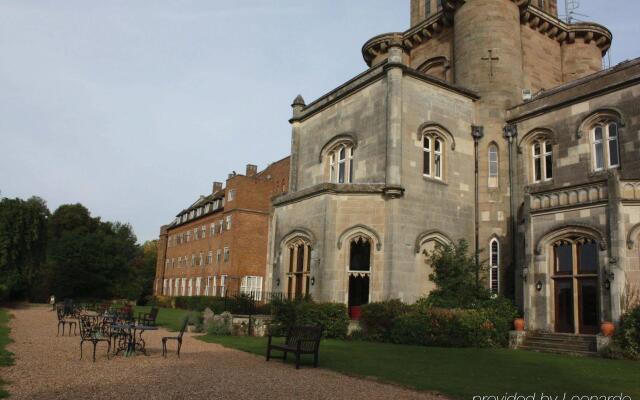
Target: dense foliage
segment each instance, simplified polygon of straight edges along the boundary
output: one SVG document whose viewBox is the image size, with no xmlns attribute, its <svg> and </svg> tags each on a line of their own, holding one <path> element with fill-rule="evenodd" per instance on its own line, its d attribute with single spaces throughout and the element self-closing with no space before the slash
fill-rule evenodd
<svg viewBox="0 0 640 400">
<path fill-rule="evenodd" d="M 0 299 L 7 298 L 31 298 L 36 295 L 38 283 L 42 280 L 46 255 L 47 235 L 47 220 L 49 216 L 49 211 L 44 201 L 36 196 L 25 201 L 20 199 L 0 199 Z"/>
<path fill-rule="evenodd" d="M 335 303 L 318 303 L 308 300 L 285 300 L 273 302 L 273 325 L 278 327 L 284 332 L 290 326 L 312 326 L 322 325 L 324 328 L 324 336 L 330 338 L 345 338 L 347 334 L 349 323 L 349 319 L 346 305 Z"/>
<path fill-rule="evenodd" d="M 614 336 L 612 344 L 607 349 L 604 355 L 613 358 L 625 358 L 639 360 L 640 358 L 640 306 L 637 306 L 626 313 L 625 313 L 621 319 L 619 326 Z"/>
<path fill-rule="evenodd" d="M 483 267 L 477 264 L 474 256 L 469 255 L 468 245 L 464 240 L 452 245 L 438 245 L 428 257 L 433 269 L 430 279 L 436 284 L 436 288 L 426 297 L 411 305 L 395 300 L 363 305 L 361 323 L 364 331 L 358 334 L 368 340 L 417 345 L 453 347 L 496 347 L 508 345 L 508 335 L 517 312 L 511 301 L 502 297 L 493 298 L 481 279 Z"/>
<path fill-rule="evenodd" d="M 156 262 L 156 244 L 152 241 L 139 246 L 130 226 L 126 224 L 107 222 L 91 216 L 87 208 L 79 204 L 61 206 L 51 215 L 44 200 L 35 197 L 25 201 L 18 199 L 0 199 L 0 299 L 46 301 L 51 294 L 57 298 L 94 299 L 126 298 L 139 301 L 151 294 Z"/>
<path fill-rule="evenodd" d="M 474 309 L 444 308 L 430 306 L 427 300 L 422 300 L 412 305 L 406 305 L 397 300 L 370 304 L 363 306 L 361 324 L 363 328 L 362 336 L 368 340 L 380 341 L 401 344 L 450 347 L 499 347 L 508 345 L 508 334 L 512 327 L 512 321 L 518 312 L 508 299 L 499 297 L 487 301 L 479 307 Z"/>
<path fill-rule="evenodd" d="M 436 284 L 436 289 L 429 294 L 427 300 L 431 306 L 447 308 L 476 308 L 479 304 L 489 299 L 491 294 L 482 278 L 485 267 L 481 264 L 476 263 L 474 255 L 470 254 L 468 242 L 461 240 L 457 243 L 450 245 L 437 245 L 435 250 L 428 255 L 433 272 L 428 278 Z"/>
</svg>

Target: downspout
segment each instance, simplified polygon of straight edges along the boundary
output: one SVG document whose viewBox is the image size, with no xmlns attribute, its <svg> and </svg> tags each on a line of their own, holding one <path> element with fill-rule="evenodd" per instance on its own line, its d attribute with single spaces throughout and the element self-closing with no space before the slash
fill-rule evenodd
<svg viewBox="0 0 640 400">
<path fill-rule="evenodd" d="M 484 130 L 483 126 L 471 126 L 471 132 L 474 142 L 474 163 L 475 185 L 475 251 L 476 279 L 476 286 L 479 286 L 480 282 L 480 278 L 479 274 L 480 270 L 479 231 L 479 141 L 484 137 Z"/>
<path fill-rule="evenodd" d="M 510 202 L 511 230 L 511 255 L 510 259 L 511 263 L 511 268 L 514 274 L 514 298 L 515 296 L 515 278 L 518 274 L 516 272 L 516 243 L 517 217 L 514 213 L 516 207 L 515 203 L 514 188 L 513 182 L 514 180 L 513 176 L 514 172 L 513 165 L 514 167 L 513 154 L 513 144 L 518 134 L 517 125 L 513 124 L 509 124 L 504 127 L 503 130 L 504 137 L 508 140 L 509 144 L 508 151 L 509 184 Z"/>
</svg>

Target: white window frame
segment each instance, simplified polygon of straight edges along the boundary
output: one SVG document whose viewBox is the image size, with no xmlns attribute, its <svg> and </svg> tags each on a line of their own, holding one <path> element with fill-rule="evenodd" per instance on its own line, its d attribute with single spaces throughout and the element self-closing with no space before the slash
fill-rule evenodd
<svg viewBox="0 0 640 400">
<path fill-rule="evenodd" d="M 234 201 L 234 200 L 236 196 L 236 189 L 230 189 L 227 194 L 227 203 L 230 202 Z"/>
<path fill-rule="evenodd" d="M 620 128 L 618 122 L 607 120 L 596 123 L 591 130 L 592 152 L 592 164 L 594 171 L 603 171 L 609 169 L 614 169 L 619 168 L 621 163 L 620 140 Z M 598 146 L 602 146 L 602 166 L 598 165 Z M 615 146 L 617 157 L 617 163 L 612 163 L 611 157 L 614 146 Z M 596 139 L 596 129 L 602 129 L 602 139 Z M 614 137 L 611 134 L 611 126 L 615 126 L 616 133 Z"/>
<path fill-rule="evenodd" d="M 428 132 L 422 135 L 423 159 L 422 172 L 424 177 L 435 179 L 440 181 L 444 180 L 445 160 L 446 155 L 444 150 L 445 148 L 445 141 L 438 135 L 432 132 Z M 428 170 L 427 167 L 427 162 L 428 164 Z"/>
<path fill-rule="evenodd" d="M 493 143 L 489 145 L 488 152 L 488 188 L 499 188 L 499 171 L 500 165 L 499 159 L 500 159 L 498 146 Z"/>
<path fill-rule="evenodd" d="M 225 263 L 230 261 L 230 248 L 228 247 L 224 247 L 223 254 L 223 259 Z"/>
<path fill-rule="evenodd" d="M 211 223 L 210 226 L 210 237 L 214 237 L 215 235 L 216 228 L 216 224 L 215 223 Z"/>
<path fill-rule="evenodd" d="M 260 301 L 262 298 L 262 289 L 263 277 L 255 276 L 246 276 L 242 278 L 240 290 L 241 294 L 246 294 L 252 297 L 252 299 Z"/>
<path fill-rule="evenodd" d="M 231 230 L 232 224 L 232 217 L 233 216 L 230 215 L 226 216 L 226 229 L 227 231 Z"/>
<path fill-rule="evenodd" d="M 186 287 L 187 281 L 186 283 L 186 278 L 182 278 L 181 281 L 182 286 L 181 295 L 184 296 L 186 295 Z"/>
<path fill-rule="evenodd" d="M 226 275 L 221 275 L 220 284 L 220 286 L 221 292 L 220 294 L 223 298 L 226 294 L 226 287 L 227 277 L 229 277 L 225 274 Z"/>
<path fill-rule="evenodd" d="M 196 296 L 200 296 L 201 294 L 201 284 L 202 278 L 200 277 L 196 277 L 195 288 L 195 294 Z"/>
<path fill-rule="evenodd" d="M 489 244 L 489 288 L 493 294 L 498 294 L 500 290 L 500 241 L 496 238 L 492 238 Z M 494 279 L 496 284 L 494 288 Z"/>
<path fill-rule="evenodd" d="M 532 164 L 532 179 L 533 183 L 547 182 L 553 180 L 553 143 L 548 138 L 538 138 L 531 144 Z M 541 176 L 537 176 L 537 170 L 536 165 L 539 161 L 540 165 L 540 170 Z M 551 170 L 550 172 L 547 167 L 547 162 L 550 158 Z M 536 154 L 536 147 L 538 147 L 540 151 Z"/>
<path fill-rule="evenodd" d="M 353 161 L 354 149 L 352 144 L 348 143 L 340 143 L 327 153 L 327 157 L 329 170 L 329 182 L 339 184 L 348 184 L 353 183 L 354 177 L 354 165 Z M 341 158 L 341 154 L 344 149 L 344 158 Z M 341 183 L 340 179 L 341 171 L 343 176 Z"/>
</svg>

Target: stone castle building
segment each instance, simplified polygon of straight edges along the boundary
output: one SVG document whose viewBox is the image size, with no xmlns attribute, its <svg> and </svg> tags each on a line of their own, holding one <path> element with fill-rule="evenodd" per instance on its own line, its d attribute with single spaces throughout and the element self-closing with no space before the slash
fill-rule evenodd
<svg viewBox="0 0 640 400">
<path fill-rule="evenodd" d="M 270 165 L 259 173 L 255 165 L 247 165 L 245 175 L 230 174 L 225 186 L 220 182 L 214 182 L 211 194 L 202 196 L 191 205 L 179 213 L 171 224 L 162 227 L 158 244 L 158 253 L 154 291 L 155 295 L 174 296 L 223 296 L 227 294 L 251 293 L 259 299 L 263 293 L 267 250 L 268 229 L 271 198 L 287 191 L 289 175 L 289 156 Z"/>
<path fill-rule="evenodd" d="M 274 200 L 269 232 L 266 288 L 293 296 L 309 294 L 316 300 L 342 302 L 352 306 L 395 297 L 412 303 L 432 290 L 426 253 L 438 244 L 466 239 L 489 263 L 485 284 L 494 291 L 514 295 L 524 312 L 529 329 L 592 334 L 602 320 L 618 320 L 628 287 L 640 284 L 640 60 L 626 62 L 608 70 L 602 70 L 603 58 L 612 43 L 611 32 L 595 22 L 568 24 L 558 19 L 556 0 L 411 0 L 411 27 L 406 31 L 375 36 L 361 50 L 369 69 L 308 105 L 300 96 L 293 102 L 291 164 L 288 193 Z"/>
</svg>

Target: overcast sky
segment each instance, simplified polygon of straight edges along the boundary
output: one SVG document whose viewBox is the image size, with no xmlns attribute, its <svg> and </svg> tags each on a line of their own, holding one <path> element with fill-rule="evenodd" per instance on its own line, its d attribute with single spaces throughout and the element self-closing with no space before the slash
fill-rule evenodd
<svg viewBox="0 0 640 400">
<path fill-rule="evenodd" d="M 210 193 L 211 181 L 223 181 L 232 170 L 244 173 L 246 163 L 257 163 L 260 168 L 289 154 L 291 102 L 299 92 L 309 102 L 366 69 L 359 49 L 369 38 L 380 33 L 406 30 L 409 25 L 409 0 L 245 0 L 237 1 L 203 0 L 104 1 L 92 0 L 0 0 L 0 188 L 2 196 L 26 198 L 35 194 L 46 199 L 52 212 L 60 204 L 80 202 L 101 218 L 131 223 L 140 241 L 156 238 L 160 227 L 200 195 Z M 614 32 L 613 63 L 640 56 L 639 26 L 640 2 L 629 0 L 582 0 L 581 12 Z"/>
</svg>

